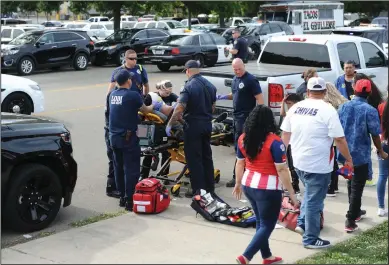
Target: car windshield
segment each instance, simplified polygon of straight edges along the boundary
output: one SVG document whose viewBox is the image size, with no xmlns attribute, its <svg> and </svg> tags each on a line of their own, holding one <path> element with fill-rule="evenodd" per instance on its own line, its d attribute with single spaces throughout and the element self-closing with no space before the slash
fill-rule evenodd
<svg viewBox="0 0 389 265">
<path fill-rule="evenodd" d="M 245 23 L 249 23 L 253 21 L 253 19 L 251 18 L 243 18 L 243 20 Z"/>
<path fill-rule="evenodd" d="M 194 36 L 188 35 L 171 35 L 165 42 L 165 44 L 170 45 L 190 45 L 192 42 L 192 37 Z"/>
<path fill-rule="evenodd" d="M 27 32 L 20 35 L 9 42 L 9 44 L 14 45 L 18 45 L 31 44 L 35 43 L 38 40 L 41 35 L 33 32 Z"/>
<path fill-rule="evenodd" d="M 120 30 L 116 32 L 107 37 L 106 40 L 119 41 L 130 38 L 134 33 L 130 31 L 126 30 Z"/>
<path fill-rule="evenodd" d="M 186 27 L 181 23 L 177 21 L 169 21 L 167 22 L 166 22 L 171 29 L 184 28 Z"/>
<path fill-rule="evenodd" d="M 243 30 L 241 29 L 242 30 L 241 35 L 244 36 L 253 34 L 256 31 L 257 27 L 255 26 L 247 26 L 249 27 L 244 27 Z"/>
</svg>

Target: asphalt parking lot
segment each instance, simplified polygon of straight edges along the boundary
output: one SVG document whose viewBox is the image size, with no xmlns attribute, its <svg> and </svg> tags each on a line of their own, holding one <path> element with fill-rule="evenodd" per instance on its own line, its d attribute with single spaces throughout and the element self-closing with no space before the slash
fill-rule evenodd
<svg viewBox="0 0 389 265">
<path fill-rule="evenodd" d="M 73 198 L 72 205 L 66 208 L 62 208 L 53 224 L 45 230 L 30 234 L 33 238 L 38 237 L 47 232 L 52 233 L 72 229 L 70 223 L 103 213 L 111 213 L 120 211 L 117 199 L 110 198 L 105 195 L 106 177 L 108 167 L 104 137 L 104 106 L 107 89 L 114 66 L 94 67 L 90 66 L 86 71 L 75 71 L 71 69 L 62 69 L 57 71 L 45 70 L 27 77 L 39 83 L 45 95 L 45 112 L 35 115 L 63 122 L 71 132 L 74 150 L 74 155 L 79 167 L 78 180 Z M 223 187 L 221 194 L 226 193 L 230 196 L 232 190 L 225 188 L 225 182 L 229 180 L 233 168 L 234 158 L 232 147 L 213 147 L 215 167 L 221 169 L 221 180 L 217 187 Z M 173 68 L 169 73 L 162 73 L 154 65 L 145 65 L 149 77 L 150 91 L 155 90 L 155 85 L 159 80 L 170 79 L 174 85 L 173 91 L 178 94 L 181 87 L 186 79 L 185 73 L 182 73 L 183 68 Z M 11 231 L 3 230 L 1 243 L 3 247 L 20 243 L 26 240 L 23 234 L 18 234 Z M 189 206 L 189 199 L 183 198 L 177 198 L 172 202 Z M 182 167 L 178 165 L 172 168 L 178 170 Z M 181 194 L 184 195 L 185 189 L 181 189 Z"/>
</svg>

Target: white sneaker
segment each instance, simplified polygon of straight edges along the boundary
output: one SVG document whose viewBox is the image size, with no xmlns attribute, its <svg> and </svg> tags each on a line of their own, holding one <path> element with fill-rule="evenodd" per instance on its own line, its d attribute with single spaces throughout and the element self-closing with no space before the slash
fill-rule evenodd
<svg viewBox="0 0 389 265">
<path fill-rule="evenodd" d="M 388 210 L 381 208 L 379 208 L 377 214 L 377 215 L 381 217 L 385 217 L 388 213 Z"/>
</svg>

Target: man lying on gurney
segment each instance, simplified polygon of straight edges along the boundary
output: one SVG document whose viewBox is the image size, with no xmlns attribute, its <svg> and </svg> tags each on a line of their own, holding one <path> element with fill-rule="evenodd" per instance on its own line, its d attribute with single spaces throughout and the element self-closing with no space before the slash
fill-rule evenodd
<svg viewBox="0 0 389 265">
<path fill-rule="evenodd" d="M 151 96 L 153 105 L 154 105 L 154 109 L 152 113 L 156 115 L 161 118 L 161 120 L 165 122 L 169 119 L 175 108 L 178 104 L 178 102 L 173 102 L 171 107 L 168 105 L 164 103 L 164 102 L 158 93 L 154 92 L 150 92 L 149 95 Z M 225 125 L 221 122 L 227 118 L 227 113 L 224 113 L 220 115 L 212 122 L 212 133 L 213 135 L 221 133 L 225 130 Z M 172 126 L 172 131 L 175 132 L 174 135 L 180 134 L 181 133 L 183 129 L 183 125 L 178 122 Z"/>
</svg>

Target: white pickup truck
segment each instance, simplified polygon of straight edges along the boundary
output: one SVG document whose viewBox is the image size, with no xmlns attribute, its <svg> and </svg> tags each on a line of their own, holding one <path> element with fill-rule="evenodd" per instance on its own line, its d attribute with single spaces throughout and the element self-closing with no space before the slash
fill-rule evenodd
<svg viewBox="0 0 389 265">
<path fill-rule="evenodd" d="M 353 60 L 356 64 L 356 71 L 370 76 L 385 96 L 388 83 L 388 57 L 379 46 L 369 39 L 354 36 L 332 35 L 295 35 L 291 36 L 280 36 L 274 37 L 266 42 L 265 46 L 260 55 L 257 62 L 247 63 L 246 70 L 255 76 L 259 80 L 263 93 L 265 104 L 272 109 L 278 124 L 280 113 L 281 103 L 286 93 L 294 93 L 303 81 L 301 75 L 308 68 L 315 68 L 319 76 L 323 78 L 328 82 L 334 83 L 338 76 L 344 74 L 343 65 L 344 61 Z M 231 93 L 231 84 L 234 74 L 231 65 L 226 65 L 202 69 L 201 74 L 218 88 L 218 94 L 226 94 Z M 215 116 L 226 111 L 228 114 L 227 123 L 232 122 L 232 101 L 226 100 L 217 101 Z"/>
</svg>

